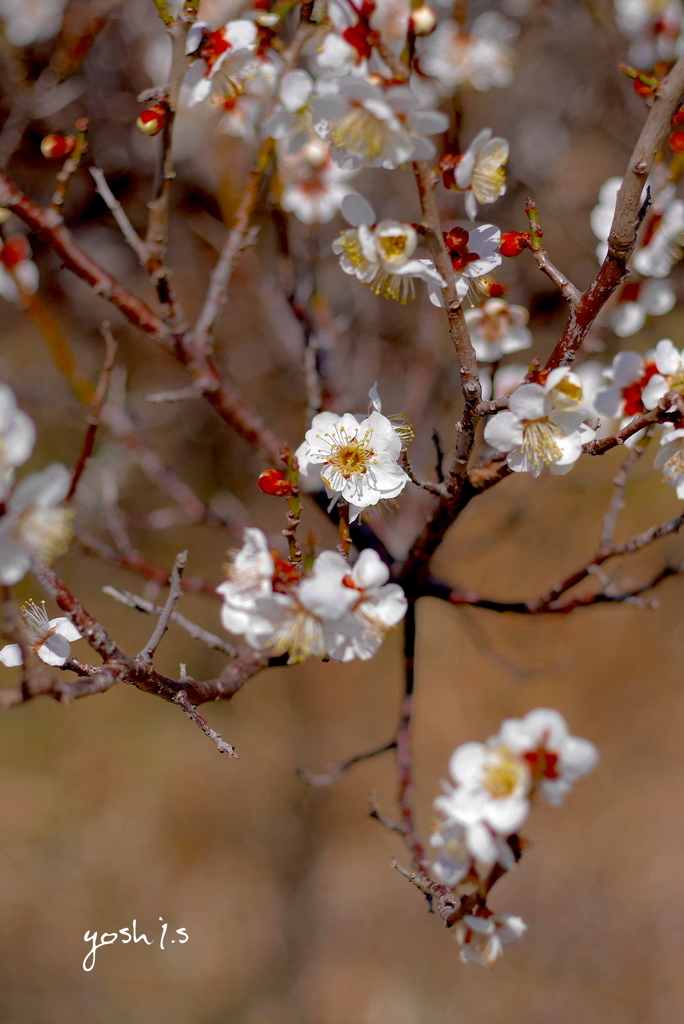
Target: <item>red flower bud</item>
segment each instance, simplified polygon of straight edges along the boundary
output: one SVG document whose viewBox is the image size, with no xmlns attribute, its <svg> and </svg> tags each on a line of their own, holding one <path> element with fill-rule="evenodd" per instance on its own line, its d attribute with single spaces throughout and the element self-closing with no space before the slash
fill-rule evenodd
<svg viewBox="0 0 684 1024">
<path fill-rule="evenodd" d="M 496 281 L 492 281 L 489 286 L 488 294 L 490 298 L 502 298 L 506 294 L 507 286 Z"/>
<path fill-rule="evenodd" d="M 455 176 L 455 169 L 462 158 L 462 154 L 444 154 L 440 160 L 438 167 L 438 171 L 442 172 L 444 188 L 450 189 L 456 187 Z"/>
<path fill-rule="evenodd" d="M 679 129 L 672 132 L 669 137 L 669 147 L 673 153 L 684 153 L 684 130 Z"/>
<path fill-rule="evenodd" d="M 643 99 L 650 99 L 654 97 L 655 93 L 655 89 L 651 86 L 637 79 L 633 80 L 633 87 L 636 93 Z"/>
<path fill-rule="evenodd" d="M 503 256 L 511 258 L 519 255 L 525 248 L 530 247 L 532 240 L 531 235 L 527 232 L 506 232 L 501 236 L 500 251 Z"/>
<path fill-rule="evenodd" d="M 17 266 L 20 263 L 30 258 L 31 254 L 31 249 L 27 238 L 23 235 L 14 235 L 7 238 L 0 252 L 0 261 L 5 266 L 9 268 Z"/>
<path fill-rule="evenodd" d="M 262 472 L 258 479 L 258 486 L 264 493 L 280 497 L 292 495 L 292 488 L 290 483 L 286 476 L 280 471 L 275 469 L 269 469 Z"/>
<path fill-rule="evenodd" d="M 139 131 L 144 134 L 150 136 L 157 135 L 164 127 L 166 123 L 168 114 L 167 108 L 159 102 L 142 111 L 137 120 L 136 125 Z"/>
<path fill-rule="evenodd" d="M 684 105 L 677 110 L 672 119 L 672 126 L 684 126 Z"/>
<path fill-rule="evenodd" d="M 65 136 L 58 134 L 52 134 L 44 137 L 41 142 L 41 152 L 44 157 L 51 159 L 57 159 L 64 158 L 72 152 L 76 144 L 76 138 L 73 136 Z"/>
</svg>

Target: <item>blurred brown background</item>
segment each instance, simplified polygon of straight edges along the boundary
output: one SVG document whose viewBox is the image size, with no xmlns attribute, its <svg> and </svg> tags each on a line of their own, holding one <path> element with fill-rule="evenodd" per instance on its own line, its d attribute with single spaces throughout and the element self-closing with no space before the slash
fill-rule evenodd
<svg viewBox="0 0 684 1024">
<path fill-rule="evenodd" d="M 401 694 L 400 634 L 393 634 L 374 661 L 343 666 L 313 663 L 261 673 L 231 701 L 202 709 L 241 757 L 228 761 L 176 708 L 125 686 L 65 708 L 45 699 L 0 717 L 0 1019 L 8 1024 L 431 1024 L 672 1024 L 683 1016 L 684 808 L 681 671 L 683 582 L 675 578 L 658 589 L 658 610 L 628 604 L 530 620 L 421 603 L 415 738 L 417 820 L 428 838 L 433 802 L 454 746 L 495 732 L 501 719 L 544 704 L 560 709 L 574 731 L 599 745 L 602 763 L 560 809 L 538 808 L 529 822 L 530 847 L 516 871 L 495 888 L 492 908 L 522 915 L 530 930 L 491 972 L 459 963 L 455 940 L 390 863 L 408 860 L 399 840 L 365 816 L 371 789 L 391 817 L 395 784 L 391 754 L 359 766 L 329 789 L 310 789 L 296 774 L 297 766 L 318 770 L 391 737 Z M 509 193 L 491 214 L 501 229 L 523 229 L 524 196 L 534 191 L 553 261 L 584 287 L 597 268 L 588 218 L 602 181 L 624 168 L 644 110 L 614 66 L 627 47 L 614 31 L 610 6 L 552 2 L 531 6 L 521 20 L 515 83 L 509 92 L 465 93 L 456 108 L 465 144 L 485 124 L 509 137 L 512 149 Z M 163 566 L 187 546 L 190 572 L 218 583 L 227 548 L 239 543 L 239 524 L 253 522 L 275 535 L 282 528 L 280 503 L 257 492 L 258 462 L 202 402 L 152 405 L 145 394 L 184 385 L 183 372 L 59 266 L 35 238 L 42 302 L 92 381 L 102 362 L 101 321 L 110 319 L 128 375 L 128 409 L 144 441 L 203 499 L 233 522 L 233 528 L 191 524 L 133 462 L 125 446 L 104 426 L 78 495 L 77 531 L 111 543 L 115 497 L 134 545 Z M 418 432 L 411 459 L 425 476 L 433 471 L 430 431 L 436 425 L 449 445 L 458 411 L 458 376 L 443 323 L 423 293 L 406 309 L 374 297 L 340 272 L 328 245 L 341 226 L 338 220 L 318 231 L 290 224 L 295 279 L 306 294 L 305 256 L 318 248 L 320 281 L 331 312 L 324 364 L 331 408 L 364 410 L 368 387 L 378 379 L 386 412 L 406 411 Z M 533 596 L 592 556 L 620 454 L 581 462 L 567 478 L 510 478 L 470 506 L 439 553 L 436 568 L 450 581 L 502 599 Z M 155 143 L 135 134 L 136 93 L 163 78 L 165 39 L 149 1 L 99 5 L 105 21 L 60 110 L 32 119 L 10 164 L 11 174 L 42 202 L 50 196 L 55 168 L 38 155 L 41 136 L 92 117 L 91 158 L 102 167 L 137 227 L 143 227 Z M 283 270 L 266 195 L 258 210 L 259 241 L 239 263 L 216 338 L 219 361 L 282 436 L 296 446 L 305 430 L 301 331 L 282 294 Z M 195 315 L 251 154 L 249 144 L 217 134 L 211 115 L 193 110 L 182 115 L 169 257 L 187 313 Z M 40 442 L 28 468 L 76 460 L 86 420 L 34 319 L 4 303 L 0 372 L 38 425 Z M 86 555 L 76 545 L 56 568 L 128 652 L 137 651 L 153 623 L 101 593 L 107 583 L 155 598 L 155 589 L 131 572 Z M 150 292 L 83 170 L 71 187 L 66 218 L 87 250 L 149 300 Z M 525 256 L 502 269 L 512 299 L 530 306 L 537 354 L 547 355 L 563 322 L 563 302 Z M 629 484 L 619 539 L 678 513 L 675 494 L 653 470 L 649 451 Z M 55 50 L 54 39 L 4 50 L 4 115 L 16 109 Z M 159 670 L 208 678 L 220 670 L 223 659 L 172 626 L 157 656 Z M 370 172 L 353 182 L 383 216 L 417 216 L 410 173 Z M 398 556 L 406 549 L 428 506 L 412 489 L 377 527 Z M 84 933 L 131 927 L 133 919 L 155 943 L 102 947 L 92 973 L 83 972 Z M 622 567 L 610 567 L 621 582 L 643 579 L 668 557 L 682 559 L 682 541 L 672 538 Z M 682 312 L 676 308 L 626 344 L 642 351 L 668 335 L 681 347 Z M 217 600 L 188 594 L 180 607 L 189 618 L 220 632 Z M 608 363 L 619 341 L 606 327 L 593 337 L 597 357 Z M 305 521 L 329 547 L 335 542 L 324 517 L 312 506 Z M 463 215 L 459 198 L 441 193 L 446 226 Z M 217 25 L 232 9 L 214 2 L 203 11 Z M 29 578 L 17 590 L 19 598 L 42 596 Z M 170 946 L 174 928 L 187 928 L 188 944 Z M 160 917 L 169 924 L 166 950 L 159 949 Z"/>
</svg>

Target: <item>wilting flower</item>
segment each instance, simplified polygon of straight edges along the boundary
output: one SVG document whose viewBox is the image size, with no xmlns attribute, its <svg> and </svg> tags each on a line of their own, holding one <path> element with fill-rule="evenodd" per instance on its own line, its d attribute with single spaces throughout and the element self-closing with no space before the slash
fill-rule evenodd
<svg viewBox="0 0 684 1024">
<path fill-rule="evenodd" d="M 623 285 L 618 298 L 618 304 L 611 316 L 610 323 L 613 330 L 619 337 L 627 337 L 636 333 L 644 326 L 647 316 L 657 316 L 665 314 L 672 309 L 676 301 L 675 294 L 667 281 L 653 279 L 645 281 L 628 281 Z"/>
<path fill-rule="evenodd" d="M 355 194 L 344 198 L 341 205 L 343 214 L 349 223 L 355 225 L 352 229 L 343 231 L 333 244 L 333 251 L 340 256 L 340 266 L 345 273 L 355 276 L 362 283 L 368 285 L 375 294 L 404 303 L 414 295 L 414 279 L 419 278 L 438 289 L 446 284 L 430 259 L 412 259 L 419 238 L 413 224 L 387 219 L 375 225 L 375 212 L 362 197 Z"/>
<path fill-rule="evenodd" d="M 477 203 L 488 204 L 495 202 L 506 190 L 505 165 L 508 159 L 509 146 L 507 140 L 499 137 L 492 138 L 491 129 L 485 128 L 477 135 L 463 154 L 449 160 L 450 168 L 445 176 L 445 185 L 465 194 L 465 210 L 472 221 L 477 218 Z"/>
<path fill-rule="evenodd" d="M 467 310 L 464 314 L 477 359 L 482 362 L 496 362 L 505 355 L 528 348 L 532 345 L 532 333 L 526 325 L 530 315 L 524 307 L 512 305 L 502 299 L 494 298 L 488 300 L 480 307 Z"/>
<path fill-rule="evenodd" d="M 567 724 L 560 713 L 552 709 L 537 708 L 521 719 L 509 719 L 504 721 L 498 734 L 489 742 L 504 746 L 520 755 L 529 767 L 533 789 L 539 789 L 549 803 L 555 806 L 560 805 L 576 781 L 594 768 L 598 760 L 598 750 L 589 740 L 569 735 Z"/>
<path fill-rule="evenodd" d="M 479 916 L 467 915 L 455 925 L 456 939 L 461 948 L 460 959 L 464 962 L 478 963 L 483 966 L 492 966 L 503 953 L 503 946 L 514 942 L 521 938 L 528 928 L 519 916 L 501 914 L 501 915 Z"/>
<path fill-rule="evenodd" d="M 58 507 L 67 495 L 70 482 L 70 474 L 64 466 L 55 463 L 44 470 L 24 478 L 18 485 L 9 499 L 5 516 L 0 521 L 0 582 L 6 585 L 13 585 L 21 579 L 29 569 L 34 558 L 49 562 L 67 549 L 71 536 L 72 510 Z"/>
<path fill-rule="evenodd" d="M 17 408 L 15 395 L 9 386 L 0 382 L 0 500 L 4 498 L 14 476 L 14 468 L 21 465 L 30 457 L 35 441 L 35 428 L 29 416 Z"/>
<path fill-rule="evenodd" d="M 256 74 L 255 55 L 257 40 L 257 29 L 254 22 L 242 19 L 230 22 L 221 28 L 211 31 L 208 26 L 198 23 L 193 26 L 187 36 L 187 52 L 192 55 L 197 54 L 199 59 L 195 60 L 185 78 L 185 85 L 190 88 L 189 105 L 194 105 L 208 98 L 221 105 L 233 103 L 242 92 L 247 82 Z"/>
<path fill-rule="evenodd" d="M 16 304 L 22 305 L 24 297 L 32 295 L 37 291 L 39 283 L 39 272 L 37 266 L 31 259 L 31 249 L 27 238 L 23 235 L 13 235 L 6 239 L 0 250 L 0 295 L 7 300 Z"/>
<path fill-rule="evenodd" d="M 82 635 L 75 625 L 66 617 L 48 618 L 43 601 L 38 605 L 29 600 L 20 610 L 27 642 L 42 661 L 51 666 L 63 666 L 70 656 L 70 642 L 80 639 Z M 0 663 L 9 667 L 20 666 L 23 662 L 21 646 L 17 643 L 4 646 L 0 651 Z"/>
<path fill-rule="evenodd" d="M 660 450 L 654 462 L 654 468 L 662 468 L 664 477 L 669 485 L 675 488 L 678 499 L 684 500 L 684 429 L 680 428 L 666 432 L 660 440 Z"/>
<path fill-rule="evenodd" d="M 410 160 L 431 159 L 436 149 L 424 136 L 444 131 L 448 125 L 448 119 L 440 111 L 416 111 L 416 98 L 407 86 L 391 86 L 384 89 L 368 80 L 353 76 L 326 82 L 326 90 L 311 101 L 314 119 L 321 134 L 331 143 L 333 159 L 346 167 L 381 167 L 393 169 Z"/>
<path fill-rule="evenodd" d="M 487 421 L 484 432 L 485 440 L 495 449 L 508 453 L 507 463 L 514 472 L 529 472 L 538 477 L 546 465 L 552 473 L 563 474 L 569 471 L 581 454 L 583 445 L 594 438 L 595 432 L 583 422 L 588 412 L 582 407 L 562 408 L 552 394 L 553 386 L 547 390 L 539 384 L 522 384 L 510 397 L 508 410 L 501 411 Z"/>
<path fill-rule="evenodd" d="M 354 521 L 364 509 L 385 499 L 395 498 L 404 488 L 409 478 L 397 462 L 402 449 L 402 438 L 390 420 L 374 409 L 369 416 L 359 422 L 354 416 L 348 413 L 341 416 L 331 412 L 323 412 L 316 415 L 303 443 L 296 452 L 302 474 L 306 476 L 310 466 L 322 465 L 321 478 L 331 497 L 338 495 L 350 505 L 350 521 Z"/>
<path fill-rule="evenodd" d="M 420 68 L 423 73 L 434 78 L 445 94 L 450 93 L 460 85 L 469 84 L 479 91 L 485 91 L 494 86 L 503 87 L 511 84 L 513 77 L 514 51 L 507 45 L 519 32 L 518 26 L 497 12 L 489 11 L 479 16 L 473 23 L 469 33 L 452 20 L 447 20 L 440 24 L 432 35 L 419 42 Z"/>
<path fill-rule="evenodd" d="M 279 202 L 283 210 L 293 213 L 303 224 L 328 223 L 341 208 L 342 201 L 346 196 L 358 193 L 346 182 L 357 172 L 343 169 L 332 161 L 329 151 L 329 144 L 316 137 L 306 144 L 299 152 L 294 154 L 282 153 L 278 159 L 284 188 Z"/>
</svg>

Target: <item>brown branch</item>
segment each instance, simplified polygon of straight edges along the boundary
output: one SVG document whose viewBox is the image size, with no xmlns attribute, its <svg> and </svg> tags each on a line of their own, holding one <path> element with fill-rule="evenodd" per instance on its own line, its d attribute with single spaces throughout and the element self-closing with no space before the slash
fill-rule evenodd
<svg viewBox="0 0 684 1024">
<path fill-rule="evenodd" d="M 96 556 L 109 563 L 130 569 L 143 577 L 156 583 L 160 586 L 167 586 L 170 580 L 170 574 L 168 570 L 152 562 L 140 552 L 134 549 L 118 550 L 109 546 L 98 538 L 85 535 L 77 535 L 74 540 L 85 553 Z M 216 588 L 217 584 L 202 577 L 184 576 L 182 580 L 183 590 L 204 593 L 218 599 Z"/>
<path fill-rule="evenodd" d="M 175 701 L 192 721 L 210 738 L 215 742 L 220 753 L 227 753 L 231 757 L 239 758 L 233 745 L 224 741 L 218 732 L 212 728 L 204 718 L 198 713 L 195 704 L 194 706 L 185 693 L 181 692 L 176 696 Z"/>
<path fill-rule="evenodd" d="M 137 656 L 140 661 L 151 663 L 155 652 L 168 627 L 169 622 L 173 614 L 176 605 L 182 593 L 182 573 L 187 564 L 188 551 L 183 551 L 177 555 L 172 571 L 170 585 L 170 591 L 165 605 L 162 610 L 155 628 L 150 638 Z"/>
<path fill-rule="evenodd" d="M 206 356 L 212 351 L 212 333 L 221 310 L 227 298 L 227 289 L 234 265 L 243 246 L 249 228 L 251 217 L 265 177 L 270 167 L 275 149 L 274 141 L 267 137 L 260 144 L 254 166 L 250 173 L 238 208 L 233 226 L 224 244 L 211 276 L 208 292 L 194 329 L 194 340 L 197 353 Z M 283 58 L 280 79 L 294 68 L 304 46 L 315 30 L 315 26 L 303 19 Z M 270 115 L 277 98 L 277 86 L 274 85 L 272 98 L 265 106 L 263 113 L 264 120 Z"/>
<path fill-rule="evenodd" d="M 92 454 L 96 433 L 99 425 L 102 408 L 105 400 L 110 377 L 115 360 L 118 346 L 109 328 L 109 324 L 104 322 L 101 329 L 105 341 L 106 349 L 105 360 L 91 404 L 87 420 L 87 427 L 80 455 L 73 472 L 69 490 L 65 499 L 67 503 L 72 500 L 83 472 Z"/>
<path fill-rule="evenodd" d="M 407 452 L 403 449 L 400 456 L 400 464 L 410 479 L 416 486 L 433 494 L 439 496 L 443 496 L 446 492 L 446 486 L 442 483 L 432 483 L 428 481 L 424 481 L 416 477 L 410 464 Z"/>
<path fill-rule="evenodd" d="M 641 440 L 637 441 L 622 463 L 621 467 L 613 481 L 613 488 L 609 506 L 604 516 L 602 528 L 597 551 L 600 553 L 610 550 L 614 543 L 618 519 L 624 505 L 624 495 L 630 471 L 636 462 L 640 459 L 649 443 L 652 435 L 651 428 Z"/>
<path fill-rule="evenodd" d="M 147 259 L 147 252 L 145 244 L 134 229 L 121 204 L 115 197 L 111 191 L 102 170 L 96 167 L 90 167 L 90 173 L 95 181 L 97 191 L 111 212 L 125 240 L 135 254 L 141 266 L 145 268 Z"/>
<path fill-rule="evenodd" d="M 573 309 L 581 298 L 581 292 L 551 263 L 546 250 L 542 243 L 543 231 L 535 205 L 532 199 L 528 197 L 525 208 L 529 221 L 532 238 L 531 251 L 539 267 L 549 278 L 569 303 Z"/>
<path fill-rule="evenodd" d="M 171 614 L 170 620 L 181 627 L 192 637 L 199 640 L 211 649 L 217 650 L 232 657 L 236 657 L 247 649 L 235 646 L 213 634 L 186 618 L 180 613 L 174 610 Z M 110 586 L 104 586 L 102 592 L 131 608 L 148 614 L 161 615 L 163 608 L 139 596 L 126 591 L 120 591 Z"/>
<path fill-rule="evenodd" d="M 360 762 L 374 758 L 397 747 L 396 739 L 393 739 L 377 748 L 353 756 L 345 761 L 335 765 L 329 765 L 326 772 L 322 774 L 316 774 L 302 768 L 297 768 L 297 774 L 313 787 L 321 787 L 330 785 L 339 779 L 351 768 Z"/>
<path fill-rule="evenodd" d="M 607 255 L 594 281 L 571 308 L 570 315 L 560 338 L 546 365 L 549 370 L 572 362 L 587 333 L 606 301 L 625 278 L 628 262 L 635 246 L 642 202 L 642 191 L 656 155 L 665 143 L 670 126 L 671 119 L 684 92 L 684 57 L 682 55 L 658 88 L 653 103 L 632 154 L 619 191 L 608 241 Z"/>
<path fill-rule="evenodd" d="M 73 152 L 67 158 L 62 169 L 56 176 L 56 187 L 49 208 L 62 216 L 66 195 L 70 181 L 80 165 L 82 157 L 88 149 L 87 134 L 89 123 L 87 118 L 82 118 L 76 123 L 77 135 Z"/>
</svg>

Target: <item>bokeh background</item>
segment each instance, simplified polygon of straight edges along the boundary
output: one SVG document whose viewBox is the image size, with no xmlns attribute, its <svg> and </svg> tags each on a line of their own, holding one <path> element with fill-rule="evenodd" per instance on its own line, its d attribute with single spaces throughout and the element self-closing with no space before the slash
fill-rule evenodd
<svg viewBox="0 0 684 1024">
<path fill-rule="evenodd" d="M 316 770 L 385 741 L 395 728 L 401 693 L 400 635 L 394 633 L 374 660 L 345 666 L 312 662 L 259 674 L 231 702 L 204 707 L 204 713 L 241 756 L 229 761 L 176 708 L 124 685 L 66 708 L 40 699 L 0 717 L 0 1019 L 8 1024 L 269 1024 L 567 1024 L 673 1024 L 684 1010 L 684 756 L 681 675 L 683 580 L 674 578 L 657 590 L 658 608 L 629 604 L 530 619 L 421 602 L 414 733 L 417 816 L 424 838 L 450 753 L 458 743 L 491 735 L 501 720 L 540 705 L 561 709 L 574 732 L 598 744 L 602 762 L 560 809 L 538 808 L 525 831 L 531 843 L 519 867 L 495 888 L 493 908 L 522 915 L 530 930 L 491 972 L 460 963 L 454 939 L 390 862 L 408 860 L 399 839 L 366 816 L 371 790 L 388 816 L 395 814 L 392 754 L 361 764 L 330 788 L 310 788 L 296 768 Z M 92 382 L 102 362 L 101 320 L 110 319 L 127 375 L 126 409 L 145 442 L 225 523 L 192 522 L 144 472 L 115 430 L 103 426 L 78 494 L 77 534 L 113 548 L 123 532 L 152 562 L 169 567 L 177 550 L 189 548 L 189 574 L 217 584 L 227 549 L 239 543 L 241 525 L 255 523 L 277 538 L 284 510 L 255 487 L 259 464 L 201 400 L 155 406 L 145 395 L 186 384 L 182 371 L 60 266 L 37 239 L 31 239 L 42 282 L 39 304 L 24 312 L 3 301 L 0 372 L 37 423 L 40 441 L 28 469 L 78 458 L 86 414 L 53 356 L 69 350 Z M 458 413 L 458 373 L 443 322 L 423 293 L 407 308 L 376 298 L 341 273 L 329 247 L 342 222 L 315 229 L 289 223 L 290 261 L 283 258 L 267 190 L 258 208 L 259 239 L 240 259 L 217 332 L 218 361 L 282 437 L 297 446 L 307 426 L 301 327 L 284 297 L 283 282 L 292 278 L 306 301 L 312 285 L 307 262 L 317 252 L 321 360 L 329 408 L 364 410 L 368 387 L 378 380 L 386 412 L 406 412 L 417 430 L 411 459 L 424 476 L 433 473 L 430 429 L 438 427 L 448 447 Z M 485 124 L 511 139 L 509 193 L 491 212 L 501 229 L 524 229 L 524 197 L 535 194 L 552 259 L 581 287 L 597 269 L 588 216 L 603 180 L 622 171 L 643 119 L 644 108 L 614 66 L 626 54 L 609 4 L 552 1 L 519 7 L 518 65 L 511 90 L 462 94 L 449 110 L 465 144 Z M 136 93 L 164 80 L 167 43 L 150 1 L 69 3 L 65 11 L 93 43 L 55 98 L 24 116 L 34 82 L 59 51 L 62 5 L 2 3 L 3 114 L 21 127 L 9 171 L 40 202 L 50 197 L 56 169 L 39 155 L 41 136 L 92 118 L 90 159 L 102 167 L 136 227 L 143 228 L 156 144 L 135 132 Z M 592 556 L 620 455 L 583 460 L 568 477 L 510 478 L 470 505 L 435 560 L 442 577 L 500 599 L 534 596 Z M 252 154 L 250 143 L 218 133 L 213 113 L 196 109 L 180 115 L 169 261 L 182 303 L 195 316 Z M 108 584 L 155 598 L 164 594 L 132 571 L 91 555 L 77 542 L 56 568 L 128 652 L 141 648 L 153 622 L 101 593 Z M 83 169 L 72 181 L 66 220 L 87 250 L 151 302 L 151 293 Z M 548 355 L 563 323 L 563 301 L 525 255 L 501 269 L 512 299 L 530 307 L 536 355 Z M 679 505 L 646 454 L 629 484 L 619 539 L 677 514 Z M 367 171 L 353 182 L 383 216 L 418 217 L 410 173 Z M 220 671 L 223 659 L 172 626 L 157 655 L 159 670 L 208 678 Z M 376 526 L 397 556 L 405 552 L 431 500 L 411 489 Z M 130 928 L 133 920 L 155 943 L 102 947 L 92 973 L 83 972 L 84 934 Z M 675 536 L 611 572 L 620 583 L 644 579 L 667 559 L 682 559 L 682 542 Z M 678 307 L 628 343 L 643 352 L 662 337 L 681 338 L 683 315 Z M 191 619 L 219 632 L 218 601 L 207 593 L 189 593 L 180 608 Z M 57 24 L 46 37 L 20 38 L 8 30 L 19 9 Z M 604 326 L 592 335 L 590 357 L 608 364 L 620 341 Z M 305 521 L 327 547 L 335 545 L 330 526 L 312 504 Z M 447 227 L 464 215 L 458 197 L 439 192 Z M 215 2 L 201 10 L 215 25 L 240 9 Z M 16 589 L 20 599 L 42 596 L 29 578 Z M 182 947 L 168 941 L 183 926 L 190 938 Z M 159 949 L 160 918 L 169 925 L 166 949 Z"/>
</svg>

